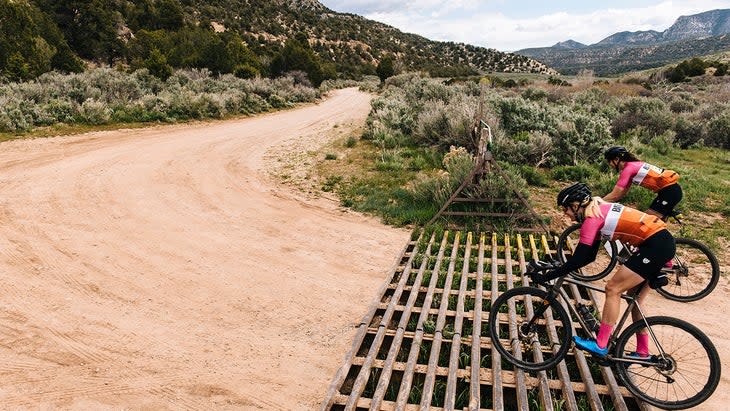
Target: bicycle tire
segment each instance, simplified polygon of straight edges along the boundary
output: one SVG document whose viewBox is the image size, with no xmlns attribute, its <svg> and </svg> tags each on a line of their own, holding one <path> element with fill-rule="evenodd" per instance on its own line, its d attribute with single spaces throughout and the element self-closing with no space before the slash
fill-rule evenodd
<svg viewBox="0 0 730 411">
<path fill-rule="evenodd" d="M 710 397 L 717 387 L 721 373 L 721 365 L 718 353 L 711 341 L 701 330 L 685 321 L 676 318 L 663 316 L 646 317 L 646 325 L 642 319 L 632 324 L 623 331 L 617 340 L 615 350 L 615 358 L 620 358 L 626 353 L 635 351 L 635 333 L 649 325 L 667 356 L 667 361 L 663 364 L 658 358 L 659 350 L 650 336 L 650 352 L 659 365 L 655 366 L 646 366 L 615 361 L 615 367 L 620 378 L 628 390 L 638 398 L 659 408 L 674 410 L 690 408 L 698 405 Z M 687 398 L 666 398 L 672 395 L 687 395 Z M 692 384 L 692 380 L 697 380 L 697 384 Z"/>
<path fill-rule="evenodd" d="M 561 304 L 554 298 L 549 298 L 546 291 L 532 287 L 521 287 L 508 290 L 499 296 L 492 304 L 489 316 L 489 329 L 493 347 L 505 360 L 519 368 L 530 371 L 542 371 L 553 367 L 563 360 L 571 344 L 572 328 L 572 320 Z M 528 331 L 521 328 L 527 324 L 537 308 L 545 308 L 545 312 L 532 330 Z M 508 322 L 500 322 L 505 316 Z M 530 304 L 525 304 L 529 297 Z M 503 339 L 507 340 L 506 347 Z"/>
<path fill-rule="evenodd" d="M 684 238 L 676 238 L 677 251 L 673 260 L 673 274 L 668 274 L 669 284 L 656 290 L 659 294 L 671 300 L 683 302 L 689 302 L 698 300 L 706 296 L 713 291 L 717 284 L 720 276 L 719 264 L 714 254 L 705 244 L 695 240 Z"/>
<path fill-rule="evenodd" d="M 613 270 L 617 263 L 618 257 L 618 250 L 616 244 L 612 241 L 608 241 L 601 239 L 601 244 L 595 261 L 577 271 L 571 272 L 570 276 L 583 281 L 595 281 L 603 278 L 609 274 Z M 563 264 L 567 261 L 566 253 L 572 254 L 573 248 L 578 242 L 577 234 L 578 236 L 581 226 L 579 222 L 569 227 L 560 234 L 557 245 L 556 245 L 558 257 Z M 607 243 L 611 249 L 611 255 L 603 248 Z"/>
</svg>

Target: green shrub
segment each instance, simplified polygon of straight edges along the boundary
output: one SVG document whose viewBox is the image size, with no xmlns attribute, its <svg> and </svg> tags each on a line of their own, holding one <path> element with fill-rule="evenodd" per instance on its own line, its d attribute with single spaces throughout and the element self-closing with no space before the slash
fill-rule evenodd
<svg viewBox="0 0 730 411">
<path fill-rule="evenodd" d="M 521 93 L 521 97 L 526 100 L 530 100 L 537 101 L 546 100 L 548 93 L 542 89 L 538 89 L 530 87 L 526 89 Z"/>
<path fill-rule="evenodd" d="M 707 126 L 707 143 L 710 145 L 727 149 L 730 149 L 730 109 L 726 109 L 724 113 L 712 119 Z"/>
<path fill-rule="evenodd" d="M 515 164 L 514 167 L 517 173 L 525 180 L 528 185 L 542 187 L 547 187 L 549 180 L 547 175 L 544 171 L 528 165 L 520 164 Z"/>
<path fill-rule="evenodd" d="M 671 151 L 675 138 L 675 134 L 671 129 L 661 135 L 654 137 L 650 142 L 650 146 L 656 150 L 659 154 L 663 155 L 667 155 Z"/>
<path fill-rule="evenodd" d="M 687 148 L 695 144 L 699 141 L 703 139 L 704 130 L 703 123 L 684 116 L 680 116 L 675 120 L 674 131 L 675 143 L 681 148 Z"/>
<path fill-rule="evenodd" d="M 634 97 L 625 101 L 619 108 L 620 114 L 613 121 L 611 128 L 613 136 L 616 137 L 623 133 L 632 129 L 640 127 L 646 131 L 643 136 L 642 141 L 646 143 L 656 136 L 662 134 L 674 126 L 674 116 L 665 103 L 659 99 L 655 98 L 648 98 Z"/>
<path fill-rule="evenodd" d="M 353 136 L 349 136 L 346 140 L 344 144 L 345 147 L 350 148 L 354 147 L 355 146 L 357 142 L 357 138 Z"/>
<path fill-rule="evenodd" d="M 552 175 L 553 179 L 563 181 L 586 181 L 591 179 L 595 173 L 595 171 L 592 167 L 581 164 L 580 165 L 570 166 L 563 166 L 555 167 L 552 171 Z"/>
</svg>

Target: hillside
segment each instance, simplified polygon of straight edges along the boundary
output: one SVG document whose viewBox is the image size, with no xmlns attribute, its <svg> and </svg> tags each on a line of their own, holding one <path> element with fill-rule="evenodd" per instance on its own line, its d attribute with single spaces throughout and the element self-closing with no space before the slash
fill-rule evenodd
<svg viewBox="0 0 730 411">
<path fill-rule="evenodd" d="M 679 17 L 672 26 L 661 32 L 651 30 L 634 32 L 624 31 L 613 34 L 592 45 L 586 45 L 570 40 L 558 43 L 550 47 L 534 48 L 520 50 L 515 53 L 527 56 L 543 62 L 564 74 L 574 74 L 583 69 L 590 69 L 599 75 L 613 75 L 631 71 L 657 67 L 681 60 L 727 50 L 730 46 L 730 9 L 706 11 L 695 15 Z"/>
<path fill-rule="evenodd" d="M 0 0 L 0 21 L 6 22 L 0 29 L 0 74 L 11 80 L 32 78 L 49 70 L 78 71 L 84 68 L 77 59 L 97 64 L 122 65 L 134 68 L 145 67 L 157 74 L 167 75 L 167 68 L 204 67 L 218 73 L 235 73 L 244 77 L 279 74 L 277 70 L 301 70 L 310 74 L 310 59 L 319 68 L 318 77 L 357 77 L 363 74 L 375 74 L 376 67 L 385 56 L 393 56 L 399 69 L 428 71 L 436 75 L 454 75 L 496 71 L 500 72 L 557 73 L 545 65 L 528 57 L 459 43 L 433 41 L 418 35 L 404 33 L 390 26 L 355 15 L 334 12 L 315 0 L 210 0 L 73 0 L 62 2 L 51 0 Z M 294 37 L 305 41 L 303 54 L 314 53 L 309 56 L 298 56 L 298 64 L 272 67 Z"/>
</svg>

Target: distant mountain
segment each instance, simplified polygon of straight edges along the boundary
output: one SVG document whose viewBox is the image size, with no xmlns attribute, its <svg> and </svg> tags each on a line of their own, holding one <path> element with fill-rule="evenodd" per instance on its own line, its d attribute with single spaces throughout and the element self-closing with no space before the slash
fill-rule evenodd
<svg viewBox="0 0 730 411">
<path fill-rule="evenodd" d="M 559 42 L 552 46 L 553 48 L 564 49 L 578 49 L 582 48 L 587 47 L 586 45 L 579 42 L 577 42 L 573 40 L 566 40 L 568 41 Z"/>
<path fill-rule="evenodd" d="M 589 69 L 600 75 L 610 75 L 635 70 L 657 67 L 680 60 L 727 50 L 730 46 L 730 9 L 719 9 L 688 16 L 680 16 L 671 27 L 661 32 L 653 31 L 619 32 L 605 38 L 597 43 L 586 46 L 572 40 L 558 43 L 550 47 L 522 49 L 514 53 L 536 59 L 565 74 L 575 74 L 583 69 Z"/>
</svg>

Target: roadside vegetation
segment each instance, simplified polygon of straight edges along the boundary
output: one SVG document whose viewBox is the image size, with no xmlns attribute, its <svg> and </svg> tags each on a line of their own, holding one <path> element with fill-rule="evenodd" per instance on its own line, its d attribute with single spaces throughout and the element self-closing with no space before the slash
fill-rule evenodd
<svg viewBox="0 0 730 411">
<path fill-rule="evenodd" d="M 315 101 L 332 88 L 356 86 L 378 93 L 364 129 L 327 151 L 320 166 L 324 191 L 337 194 L 343 206 L 379 216 L 390 225 L 419 225 L 428 221 L 471 171 L 479 137 L 472 132 L 480 119 L 490 125 L 494 136 L 493 154 L 520 192 L 528 197 L 541 214 L 556 216 L 551 197 L 565 183 L 580 180 L 588 182 L 598 195 L 608 193 L 616 177 L 601 159 L 603 148 L 620 143 L 649 162 L 679 171 L 686 196 L 682 204 L 694 236 L 716 246 L 726 239 L 722 228 L 730 216 L 730 77 L 714 75 L 724 66 L 693 60 L 650 72 L 639 73 L 618 79 L 595 78 L 588 72 L 575 77 L 505 74 L 445 78 L 433 78 L 421 73 L 400 74 L 386 63 L 375 76 L 364 76 L 359 82 L 351 79 L 325 80 L 315 88 L 306 72 L 293 70 L 274 78 L 242 78 L 232 74 L 215 74 L 204 68 L 179 69 L 162 79 L 145 68 L 128 71 L 101 67 L 67 75 L 52 71 L 27 81 L 0 83 L 0 141 L 20 137 L 78 132 L 90 129 L 225 118 L 254 114 Z M 467 194 L 474 196 L 511 197 L 510 187 L 495 173 Z M 624 202 L 645 209 L 653 197 L 645 190 L 633 189 Z M 679 82 L 668 81 L 680 68 L 685 77 Z M 496 204 L 492 211 L 507 211 L 512 204 Z"/>
<path fill-rule="evenodd" d="M 321 172 L 329 183 L 325 189 L 338 193 L 343 206 L 381 216 L 386 223 L 398 225 L 424 224 L 438 210 L 473 167 L 477 141 L 472 131 L 478 116 L 491 126 L 495 141 L 491 151 L 521 192 L 531 196 L 531 202 L 541 211 L 557 216 L 553 206 L 555 193 L 568 182 L 587 181 L 597 196 L 609 193 L 618 176 L 603 162 L 602 151 L 610 145 L 624 145 L 644 160 L 679 172 L 685 195 L 680 207 L 685 213 L 687 235 L 710 243 L 715 248 L 727 246 L 725 229 L 730 216 L 730 83 L 710 74 L 679 85 L 650 84 L 649 76 L 607 80 L 582 77 L 561 80 L 568 85 L 559 85 L 548 79 L 523 81 L 522 85 L 510 86 L 485 78 L 451 82 L 411 73 L 391 77 L 385 83 L 381 94 L 373 100 L 366 127 L 361 134 L 340 142 L 338 157 L 321 164 Z M 645 209 L 654 197 L 646 190 L 633 188 L 623 202 Z M 507 190 L 500 177 L 483 183 L 472 195 L 491 193 L 498 197 Z"/>
<path fill-rule="evenodd" d="M 321 89 L 313 88 L 296 71 L 274 79 L 262 78 L 242 79 L 232 75 L 216 76 L 206 69 L 177 70 L 166 81 L 152 75 L 145 68 L 128 73 L 108 68 L 99 68 L 79 73 L 65 74 L 50 72 L 30 81 L 0 84 L 0 139 L 10 139 L 32 132 L 39 133 L 48 132 L 41 128 L 49 128 L 53 131 L 82 129 L 86 127 L 156 122 L 169 123 L 199 119 L 218 119 L 232 116 L 253 114 L 290 107 L 299 103 L 316 101 L 321 95 Z"/>
</svg>

